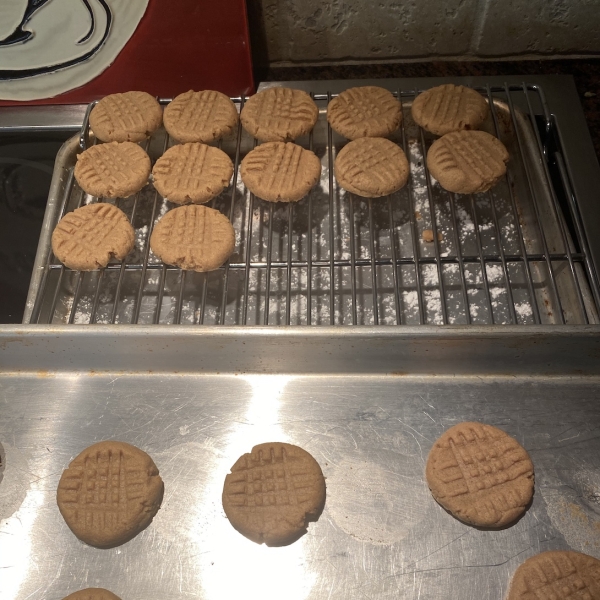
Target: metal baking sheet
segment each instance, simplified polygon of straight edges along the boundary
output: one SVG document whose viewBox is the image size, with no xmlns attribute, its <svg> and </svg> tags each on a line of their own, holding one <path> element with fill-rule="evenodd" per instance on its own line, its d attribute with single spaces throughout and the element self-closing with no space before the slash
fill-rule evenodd
<svg viewBox="0 0 600 600">
<path fill-rule="evenodd" d="M 0 597 L 4 600 L 57 600 L 82 587 L 107 587 L 125 600 L 255 598 L 304 600 L 397 598 L 499 600 L 504 598 L 511 575 L 522 561 L 540 551 L 571 548 L 600 558 L 600 340 L 597 327 L 527 329 L 515 326 L 483 335 L 484 328 L 406 328 L 402 334 L 387 335 L 372 327 L 341 334 L 329 328 L 321 330 L 151 328 L 124 326 L 120 335 L 102 326 L 0 328 Z M 446 513 L 431 497 L 424 480 L 424 463 L 432 443 L 447 428 L 464 419 L 484 421 L 504 429 L 528 449 L 535 466 L 535 494 L 531 507 L 514 526 L 498 531 L 484 531 L 462 524 Z M 56 509 L 55 492 L 62 469 L 88 444 L 111 438 L 133 443 L 152 455 L 166 484 L 163 505 L 150 527 L 127 544 L 111 550 L 96 550 L 76 540 Z M 297 543 L 281 548 L 267 548 L 248 541 L 230 526 L 222 510 L 220 496 L 225 475 L 238 456 L 259 442 L 283 440 L 305 447 L 320 462 L 327 480 L 327 502 L 322 516 Z"/>
<path fill-rule="evenodd" d="M 319 82 L 289 83 L 312 93 L 319 108 L 319 119 L 312 133 L 295 141 L 314 151 L 322 162 L 321 180 L 307 197 L 297 204 L 265 203 L 248 192 L 239 175 L 238 164 L 257 142 L 241 128 L 219 145 L 235 161 L 234 183 L 210 204 L 230 217 L 237 235 L 233 257 L 220 269 L 207 275 L 163 266 L 147 245 L 154 224 L 172 206 L 149 184 L 133 197 L 115 201 L 131 220 L 136 233 L 136 246 L 123 263 L 116 261 L 106 269 L 83 274 L 65 269 L 50 252 L 50 234 L 63 213 L 98 199 L 85 194 L 73 180 L 72 172 L 78 148 L 75 138 L 67 142 L 58 157 L 24 322 L 42 323 L 97 323 L 269 325 L 558 324 L 598 323 L 595 277 L 583 233 L 562 216 L 577 208 L 561 207 L 542 156 L 542 144 L 533 125 L 536 115 L 552 126 L 543 91 L 537 85 L 493 86 L 487 77 L 471 82 L 495 108 L 482 128 L 502 139 L 511 153 L 508 175 L 491 192 L 469 196 L 446 193 L 426 170 L 425 153 L 435 137 L 420 129 L 411 118 L 411 104 L 417 93 L 431 84 L 427 79 L 414 86 L 404 80 L 365 81 L 389 88 L 402 101 L 403 125 L 392 137 L 407 153 L 411 172 L 407 187 L 383 199 L 358 198 L 338 187 L 330 167 L 346 140 L 331 130 L 325 117 L 330 97 L 357 82 L 324 84 Z M 145 145 L 153 161 L 175 142 L 161 129 Z M 424 231 L 435 231 L 433 244 L 424 240 Z M 235 99 L 239 109 L 244 99 Z"/>
</svg>

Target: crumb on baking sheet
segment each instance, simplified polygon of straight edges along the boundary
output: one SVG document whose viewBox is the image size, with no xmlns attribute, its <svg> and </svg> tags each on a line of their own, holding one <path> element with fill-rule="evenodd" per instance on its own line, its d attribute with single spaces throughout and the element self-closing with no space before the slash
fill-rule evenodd
<svg viewBox="0 0 600 600">
<path fill-rule="evenodd" d="M 433 230 L 429 229 L 425 229 L 422 233 L 422 237 L 424 241 L 430 243 L 434 241 L 434 235 Z M 443 241 L 443 236 L 441 232 L 437 232 L 437 238 L 439 242 Z"/>
</svg>

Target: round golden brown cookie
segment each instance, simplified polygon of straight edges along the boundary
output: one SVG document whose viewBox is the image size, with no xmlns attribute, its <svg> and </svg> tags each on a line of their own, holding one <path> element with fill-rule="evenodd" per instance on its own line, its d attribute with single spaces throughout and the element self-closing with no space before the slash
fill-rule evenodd
<svg viewBox="0 0 600 600">
<path fill-rule="evenodd" d="M 182 269 L 200 272 L 212 271 L 222 266 L 233 252 L 235 241 L 235 233 L 232 225 L 228 218 L 218 211 L 201 205 L 189 205 L 176 208 L 166 213 L 156 225 L 150 239 L 151 250 L 166 264 L 174 265 Z"/>
<path fill-rule="evenodd" d="M 438 135 L 444 135 L 453 131 L 479 129 L 489 113 L 489 104 L 482 95 L 468 87 L 447 84 L 432 88 L 418 95 L 412 105 L 411 113 L 416 123 L 428 131 Z"/>
<path fill-rule="evenodd" d="M 335 131 L 352 140 L 363 137 L 378 137 L 387 136 L 398 128 L 402 120 L 401 105 L 387 89 L 374 86 L 366 86 L 347 89 L 329 102 L 327 113 L 327 118 L 331 126 Z"/>
<path fill-rule="evenodd" d="M 248 99 L 241 112 L 240 119 L 243 126 L 248 132 L 256 138 L 263 141 L 292 141 L 302 135 L 309 133 L 316 123 L 318 116 L 318 109 L 310 95 L 303 91 L 289 88 L 273 87 L 258 93 Z"/>
<path fill-rule="evenodd" d="M 319 158 L 312 152 L 290 142 L 270 142 L 259 145 L 245 156 L 241 163 L 240 172 L 243 182 L 250 191 L 263 200 L 288 202 L 297 201 L 303 198 L 318 181 L 321 173 L 321 164 Z"/>
<path fill-rule="evenodd" d="M 136 144 L 132 142 L 112 142 L 91 147 L 77 156 L 77 161 L 74 172 L 75 177 L 81 188 L 87 193 L 97 197 L 116 198 L 122 198 L 130 196 L 140 190 L 147 182 L 150 172 L 151 164 L 150 159 L 146 152 Z"/>
<path fill-rule="evenodd" d="M 68 268 L 76 270 L 87 271 L 105 267 L 113 256 L 122 261 L 133 248 L 134 244 L 134 231 L 125 214 L 119 209 L 111 204 L 100 202 L 81 207 L 65 215 L 57 225 L 52 235 L 52 249 L 56 257 Z"/>
<path fill-rule="evenodd" d="M 57 501 L 59 509 L 68 526 L 79 539 L 92 546 L 100 548 L 111 548 L 127 542 L 148 526 L 160 507 L 163 496 L 164 486 L 157 467 L 148 454 L 129 444 L 112 440 L 98 443 L 87 448 L 75 458 L 61 476 L 57 492 Z"/>
<path fill-rule="evenodd" d="M 526 450 L 515 440 L 503 431 L 489 425 L 465 421 L 449 429 L 435 442 L 429 454 L 426 467 L 426 479 L 434 499 L 455 517 L 468 524 L 487 527 L 502 527 L 511 523 L 523 513 L 532 498 L 534 485 L 533 465 Z"/>
<path fill-rule="evenodd" d="M 548 551 L 536 555 L 528 559 L 518 567 L 511 581 L 507 600 L 600 600 L 600 561 L 586 554 L 570 551 Z"/>
<path fill-rule="evenodd" d="M 207 202 L 222 192 L 224 188 L 228 186 L 234 169 L 231 159 L 220 149 L 200 143 L 188 143 L 174 146 L 169 149 L 157 160 L 152 171 L 154 185 L 161 195 L 170 201 L 178 204 Z"/>
<path fill-rule="evenodd" d="M 334 168 L 336 179 L 343 188 L 362 197 L 378 197 L 388 195 L 401 188 L 406 184 L 409 173 L 409 167 L 407 159 L 402 149 L 396 144 L 384 138 L 361 138 L 350 142 L 340 151 L 335 161 Z"/>
<path fill-rule="evenodd" d="M 229 97 L 217 91 L 207 90 L 196 92 L 191 90 L 178 96 L 165 107 L 163 118 L 164 126 L 170 135 L 181 142 L 211 142 L 231 133 L 237 125 L 238 119 L 238 114 L 234 104 Z"/>
<path fill-rule="evenodd" d="M 326 491 L 324 478 L 320 466 L 308 452 L 294 445 L 276 442 L 260 444 L 254 447 L 251 452 L 240 457 L 232 467 L 225 480 L 222 498 L 225 513 L 234 528 L 254 542 L 275 546 L 284 545 L 294 541 L 307 531 L 308 522 L 316 520 L 324 507 Z"/>
<path fill-rule="evenodd" d="M 62 600 L 120 600 L 120 598 L 111 592 L 105 589 L 101 588 L 87 588 L 75 592 L 67 596 Z"/>
<path fill-rule="evenodd" d="M 96 137 L 105 142 L 113 141 L 122 142 L 126 141 L 137 142 L 142 141 L 162 125 L 162 109 L 156 98 L 145 92 L 132 91 L 128 92 L 109 95 L 100 100 L 93 109 L 89 118 L 89 123 Z"/>
<path fill-rule="evenodd" d="M 506 164 L 509 159 L 509 153 L 503 144 L 495 137 L 483 131 L 459 131 L 447 134 L 435 141 L 431 146 L 427 154 L 427 165 L 432 176 L 437 179 L 442 187 L 451 192 L 466 194 L 484 192 L 492 188 L 506 174 Z"/>
</svg>

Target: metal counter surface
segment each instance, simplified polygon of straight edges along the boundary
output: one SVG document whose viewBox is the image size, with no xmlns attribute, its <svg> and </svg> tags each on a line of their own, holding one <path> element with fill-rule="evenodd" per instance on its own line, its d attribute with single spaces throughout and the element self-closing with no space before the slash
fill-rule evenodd
<svg viewBox="0 0 600 600">
<path fill-rule="evenodd" d="M 504 598 L 511 575 L 523 560 L 543 550 L 569 548 L 600 557 L 600 380 L 597 376 L 567 377 L 557 367 L 557 377 L 487 376 L 483 373 L 437 376 L 366 374 L 310 375 L 283 373 L 128 374 L 123 372 L 57 371 L 17 372 L 8 370 L 0 374 L 0 597 L 4 600 L 58 600 L 78 589 L 90 586 L 106 587 L 125 600 L 254 598 L 327 599 L 399 598 L 500 600 Z M 530 453 L 535 466 L 536 482 L 532 506 L 514 526 L 500 531 L 484 531 L 462 524 L 445 512 L 431 497 L 424 479 L 425 460 L 434 441 L 445 429 L 462 420 L 479 420 L 500 427 L 516 438 Z M 60 473 L 85 446 L 110 437 L 134 444 L 151 454 L 165 482 L 165 501 L 151 525 L 130 542 L 109 551 L 85 546 L 69 531 L 56 506 L 55 495 Z M 297 543 L 281 548 L 266 548 L 246 539 L 231 527 L 220 506 L 223 479 L 238 456 L 260 442 L 276 440 L 300 445 L 316 457 L 327 479 L 327 502 L 322 516 Z M 23 347 L 34 347 L 38 342 L 29 338 Z"/>
</svg>

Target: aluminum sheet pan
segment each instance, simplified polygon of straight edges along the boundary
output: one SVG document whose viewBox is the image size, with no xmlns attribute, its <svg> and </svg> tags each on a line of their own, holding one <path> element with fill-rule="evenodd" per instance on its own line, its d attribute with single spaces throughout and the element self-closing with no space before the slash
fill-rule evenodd
<svg viewBox="0 0 600 600">
<path fill-rule="evenodd" d="M 210 274 L 185 273 L 174 267 L 165 267 L 147 246 L 156 220 L 173 206 L 149 184 L 133 197 L 114 201 L 130 218 L 135 231 L 136 246 L 122 264 L 114 259 L 107 269 L 84 274 L 66 269 L 50 253 L 50 235 L 63 212 L 98 199 L 85 194 L 73 180 L 73 166 L 79 149 L 75 138 L 66 142 L 58 157 L 23 322 L 52 323 L 255 325 L 291 325 L 540 324 L 582 324 L 598 322 L 597 308 L 584 270 L 592 267 L 567 226 L 542 161 L 541 146 L 532 124 L 533 114 L 545 114 L 544 94 L 537 86 L 489 87 L 484 77 L 477 86 L 494 108 L 482 128 L 504 141 L 511 155 L 508 175 L 491 192 L 469 196 L 448 194 L 429 176 L 424 157 L 435 136 L 422 131 L 410 116 L 416 89 L 399 80 L 380 81 L 402 100 L 403 126 L 390 137 L 406 151 L 411 173 L 407 186 L 384 199 L 367 200 L 345 192 L 336 182 L 330 167 L 347 140 L 329 129 L 325 115 L 332 92 L 314 94 L 320 116 L 311 135 L 299 138 L 296 142 L 315 151 L 322 163 L 321 180 L 300 203 L 265 203 L 251 195 L 244 185 L 237 166 L 257 142 L 242 129 L 219 144 L 235 163 L 234 184 L 210 203 L 230 218 L 236 232 L 235 251 L 226 265 Z M 175 142 L 161 128 L 144 145 L 153 161 Z M 314 93 L 319 81 L 291 84 Z M 432 244 L 423 240 L 424 232 L 434 232 Z"/>
<path fill-rule="evenodd" d="M 335 337 L 332 330 L 310 333 L 285 330 L 220 329 L 218 333 L 177 328 L 123 328 L 120 337 L 106 327 L 0 328 L 0 390 L 0 599 L 5 600 L 58 600 L 83 586 L 106 586 L 125 600 L 256 598 L 263 600 L 354 599 L 397 598 L 499 600 L 504 598 L 511 575 L 524 559 L 546 549 L 571 548 L 600 558 L 600 392 L 597 326 L 558 336 L 545 327 L 527 340 L 513 329 L 488 339 L 468 328 L 413 330 L 403 336 L 378 334 L 374 329 Z M 500 531 L 484 531 L 461 524 L 434 502 L 424 481 L 424 463 L 432 443 L 447 428 L 464 419 L 483 421 L 505 429 L 530 451 L 537 477 L 533 505 L 514 526 Z M 166 484 L 163 505 L 150 527 L 127 544 L 111 550 L 97 550 L 77 541 L 65 524 L 54 501 L 61 470 L 87 445 L 110 437 L 137 445 L 153 457 Z M 231 528 L 222 510 L 220 496 L 225 475 L 238 456 L 257 443 L 274 439 L 302 445 L 320 462 L 327 480 L 327 502 L 322 516 L 297 543 L 283 548 L 269 548 L 252 543 Z M 486 349 L 493 345 L 504 375 L 486 375 Z M 428 346 L 443 375 L 415 375 L 420 363 L 426 363 Z M 530 362 L 532 374 L 553 362 L 554 376 L 515 375 L 515 365 Z M 549 360 L 549 347 L 557 358 L 569 351 L 581 359 L 581 375 L 575 377 L 570 361 Z M 381 371 L 368 375 L 370 354 L 378 358 Z M 262 374 L 261 353 L 272 361 L 269 375 Z M 145 359 L 148 371 L 162 364 L 162 373 L 138 372 Z M 320 375 L 305 375 L 317 361 L 321 363 Z M 344 360 L 353 345 L 356 361 Z M 461 364 L 447 360 L 452 354 L 462 358 Z M 117 352 L 111 360 L 106 357 L 111 347 Z M 190 370 L 196 356 L 198 372 Z"/>
</svg>

